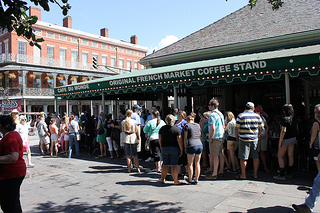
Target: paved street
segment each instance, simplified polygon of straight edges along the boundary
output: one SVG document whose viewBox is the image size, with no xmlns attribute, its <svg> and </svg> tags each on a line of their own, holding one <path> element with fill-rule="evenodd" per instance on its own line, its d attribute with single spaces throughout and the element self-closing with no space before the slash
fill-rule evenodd
<svg viewBox="0 0 320 213">
<path fill-rule="evenodd" d="M 275 182 L 272 178 L 275 172 L 268 174 L 259 171 L 260 178 L 256 180 L 234 180 L 234 174 L 227 174 L 218 180 L 206 180 L 203 175 L 198 185 L 186 185 L 174 186 L 172 180 L 163 185 L 158 180 L 160 175 L 149 170 L 155 163 L 140 162 L 144 168 L 142 174 L 126 172 L 125 160 L 119 159 L 97 159 L 93 156 L 87 156 L 84 152 L 80 159 L 73 158 L 69 159 L 61 155 L 57 157 L 41 156 L 38 149 L 38 136 L 32 136 L 31 140 L 34 168 L 28 169 L 27 174 L 21 189 L 21 200 L 24 212 L 153 212 L 251 212 L 293 212 L 290 204 L 303 202 L 312 184 L 312 175 L 305 173 L 294 173 L 295 177 L 291 180 Z M 314 210 L 319 212 L 320 205 Z"/>
</svg>

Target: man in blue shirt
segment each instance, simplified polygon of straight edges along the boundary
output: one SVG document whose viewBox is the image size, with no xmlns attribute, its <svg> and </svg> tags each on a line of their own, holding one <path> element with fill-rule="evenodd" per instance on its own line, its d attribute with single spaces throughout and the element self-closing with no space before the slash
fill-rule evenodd
<svg viewBox="0 0 320 213">
<path fill-rule="evenodd" d="M 209 126 L 209 139 L 210 161 L 210 169 L 213 169 L 213 172 L 211 176 L 206 176 L 207 179 L 217 179 L 218 175 L 218 174 L 219 162 L 220 164 L 220 171 L 219 173 L 221 174 L 223 173 L 224 165 L 224 156 L 222 152 L 223 147 L 224 127 L 224 117 L 222 113 L 218 110 L 219 102 L 217 99 L 211 99 L 209 103 L 209 110 L 212 111 L 211 116 L 210 114 L 208 122 Z"/>
<path fill-rule="evenodd" d="M 143 108 L 141 107 L 140 106 L 136 104 L 136 105 L 133 106 L 133 113 L 131 119 L 134 119 L 135 120 L 137 125 L 138 125 L 138 128 L 137 135 L 141 136 L 140 135 L 140 131 L 141 119 L 139 113 L 140 115 L 140 110 Z M 137 152 L 141 152 L 141 140 L 142 139 L 138 140 L 137 151 Z M 140 138 L 139 136 L 138 138 Z"/>
</svg>

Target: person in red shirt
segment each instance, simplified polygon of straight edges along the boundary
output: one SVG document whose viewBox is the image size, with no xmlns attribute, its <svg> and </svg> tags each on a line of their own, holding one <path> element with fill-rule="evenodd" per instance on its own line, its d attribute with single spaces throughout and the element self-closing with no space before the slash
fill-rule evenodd
<svg viewBox="0 0 320 213">
<path fill-rule="evenodd" d="M 10 116 L 4 115 L 0 117 L 0 131 L 3 135 L 3 137 L 0 141 L 0 205 L 3 212 L 18 213 L 22 212 L 20 201 L 20 187 L 24 178 L 26 174 L 26 166 L 25 162 L 23 158 L 23 143 L 21 137 L 19 133 L 15 131 L 16 125 L 13 118 Z"/>
</svg>

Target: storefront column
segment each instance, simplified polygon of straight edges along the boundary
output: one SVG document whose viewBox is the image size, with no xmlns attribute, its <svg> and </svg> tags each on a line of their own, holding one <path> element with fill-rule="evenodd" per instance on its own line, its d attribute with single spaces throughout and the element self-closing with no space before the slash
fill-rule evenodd
<svg viewBox="0 0 320 213">
<path fill-rule="evenodd" d="M 47 114 L 48 112 L 48 105 L 43 105 L 44 113 Z"/>
<path fill-rule="evenodd" d="M 91 114 L 89 115 L 93 115 L 93 102 L 94 101 L 90 100 L 90 109 L 91 113 L 90 111 Z"/>
<path fill-rule="evenodd" d="M 54 99 L 54 112 L 57 113 L 57 99 Z"/>
<path fill-rule="evenodd" d="M 287 73 L 285 73 L 285 92 L 286 98 L 285 96 L 286 100 L 286 104 L 290 104 L 290 83 L 289 74 Z"/>
<path fill-rule="evenodd" d="M 71 116 L 71 113 L 73 110 L 72 111 L 73 105 L 69 105 L 69 112 Z"/>
<path fill-rule="evenodd" d="M 102 92 L 102 110 L 105 114 L 105 95 L 104 94 L 106 93 Z"/>
<path fill-rule="evenodd" d="M 66 113 L 68 117 L 69 115 L 69 102 L 70 101 L 66 100 Z"/>
<path fill-rule="evenodd" d="M 23 99 L 24 107 L 24 113 L 28 112 L 26 110 L 26 99 Z"/>
<path fill-rule="evenodd" d="M 112 100 L 109 102 L 111 103 L 109 108 L 109 112 L 107 113 L 112 114 L 113 114 L 114 108 L 113 110 L 114 101 Z"/>
<path fill-rule="evenodd" d="M 309 83 L 306 79 L 304 82 L 304 96 L 305 112 L 306 118 L 309 119 L 310 117 L 310 108 L 309 93 Z"/>
<path fill-rule="evenodd" d="M 174 108 L 178 108 L 178 87 L 174 87 L 173 89 L 174 95 Z"/>
</svg>

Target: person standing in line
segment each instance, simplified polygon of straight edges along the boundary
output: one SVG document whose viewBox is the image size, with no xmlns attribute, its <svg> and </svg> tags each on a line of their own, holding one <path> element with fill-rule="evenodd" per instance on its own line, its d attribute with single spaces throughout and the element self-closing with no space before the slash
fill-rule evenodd
<svg viewBox="0 0 320 213">
<path fill-rule="evenodd" d="M 210 166 L 213 166 L 213 171 L 212 175 L 206 176 L 206 179 L 212 179 L 214 180 L 218 178 L 218 174 L 224 174 L 223 173 L 224 169 L 224 156 L 222 152 L 223 148 L 223 139 L 225 130 L 224 129 L 224 117 L 222 113 L 218 110 L 219 105 L 219 101 L 216 99 L 211 99 L 209 103 L 209 108 L 212 112 L 210 115 L 208 123 L 209 123 L 209 139 L 210 161 Z M 220 162 L 220 169 L 219 173 L 218 172 L 219 164 Z"/>
<path fill-rule="evenodd" d="M 260 155 L 260 157 L 264 167 L 264 171 L 267 173 L 271 173 L 270 172 L 267 166 L 266 155 L 267 150 L 268 146 L 268 135 L 269 127 L 267 122 L 264 116 L 262 115 L 265 114 L 265 113 L 262 108 L 258 106 L 258 107 L 255 108 L 255 112 L 260 116 L 263 122 L 264 126 L 264 128 L 258 137 L 258 147 L 257 149 Z"/>
<path fill-rule="evenodd" d="M 87 112 L 86 115 L 86 119 L 84 123 L 83 124 L 83 130 L 85 133 L 85 146 L 86 144 L 88 154 L 91 155 L 93 151 L 92 144 L 93 140 L 95 136 L 95 123 L 93 118 L 89 112 Z"/>
<path fill-rule="evenodd" d="M 201 128 L 199 124 L 194 122 L 195 117 L 191 115 L 188 115 L 186 119 L 188 123 L 185 125 L 184 132 L 184 139 L 185 153 L 187 154 L 188 162 L 188 176 L 185 176 L 185 179 L 188 183 L 193 184 L 198 184 L 198 182 L 200 175 L 201 170 L 200 161 L 203 148 L 203 146 L 200 137 L 201 139 Z M 195 172 L 195 176 L 193 180 L 193 175 Z M 194 173 L 193 166 L 195 167 L 195 171 Z"/>
<path fill-rule="evenodd" d="M 264 128 L 263 123 L 261 118 L 258 114 L 254 113 L 254 104 L 251 102 L 247 102 L 245 107 L 245 111 L 239 114 L 236 120 L 235 135 L 239 145 L 238 144 L 239 152 L 238 150 L 239 155 L 241 171 L 240 175 L 236 176 L 236 180 L 237 179 L 241 180 L 246 179 L 246 171 L 247 161 L 249 158 L 250 153 L 253 160 L 253 165 L 254 169 L 253 174 L 253 178 L 255 179 L 259 178 L 257 174 L 259 166 L 259 154 L 257 150 L 258 136 Z"/>
<path fill-rule="evenodd" d="M 65 133 L 64 134 L 64 143 L 65 151 L 65 155 L 68 156 L 69 144 L 69 118 L 66 114 L 64 117 L 64 125 L 62 127 L 61 132 L 62 130 L 61 134 Z"/>
<path fill-rule="evenodd" d="M 47 125 L 45 122 L 45 117 L 43 113 L 40 117 L 40 120 L 37 125 L 38 134 L 40 138 L 40 149 L 43 156 L 44 154 L 44 148 L 46 148 L 47 154 L 51 153 L 49 151 L 49 145 L 50 143 L 49 134 L 50 136 Z"/>
<path fill-rule="evenodd" d="M 76 157 L 80 157 L 79 142 L 77 139 L 77 136 L 76 136 L 79 131 L 79 127 L 78 123 L 75 119 L 75 113 L 73 112 L 71 112 L 69 127 L 69 153 L 68 157 L 70 158 L 72 157 L 73 145 L 75 142 L 76 153 Z"/>
<path fill-rule="evenodd" d="M 204 142 L 203 143 L 203 151 L 202 156 L 204 165 L 208 166 L 207 171 L 205 171 L 205 174 L 208 174 L 213 172 L 213 166 L 210 165 L 209 158 L 209 126 L 208 119 L 211 113 L 211 111 L 206 111 L 208 112 L 204 112 L 203 115 L 206 121 L 202 129 L 202 137 Z"/>
<path fill-rule="evenodd" d="M 56 120 L 55 118 L 51 118 L 50 124 L 49 127 L 49 131 L 51 135 L 50 134 L 51 140 L 51 146 L 50 150 L 51 152 L 51 156 L 53 156 L 53 151 L 54 153 L 53 149 L 54 149 L 56 153 L 56 157 L 58 154 L 58 139 L 59 141 L 58 136 L 58 127 L 56 125 Z"/>
<path fill-rule="evenodd" d="M 281 122 L 281 129 L 279 141 L 278 152 L 278 159 L 280 174 L 273 177 L 274 179 L 279 180 L 284 180 L 287 178 L 292 178 L 292 172 L 294 161 L 294 148 L 297 141 L 296 136 L 298 131 L 297 130 L 298 126 L 294 120 L 294 110 L 292 105 L 290 104 L 285 104 L 282 108 L 284 116 Z M 286 174 L 285 173 L 285 162 L 284 158 L 286 153 L 287 153 L 289 161 L 288 164 L 289 165 Z"/>
<path fill-rule="evenodd" d="M 178 121 L 177 119 L 174 125 L 179 128 L 181 132 L 181 137 L 183 142 L 184 136 L 184 128 L 187 123 L 187 121 L 185 119 L 187 115 L 185 111 L 179 111 L 178 114 Z M 179 158 L 178 174 L 181 175 L 182 175 L 181 166 L 185 166 L 186 171 L 187 173 L 187 167 L 188 163 L 187 160 L 187 156 L 184 150 L 181 156 L 179 156 Z M 185 150 L 185 147 L 182 149 Z"/>
<path fill-rule="evenodd" d="M 97 157 L 99 158 L 106 157 L 106 138 L 105 121 L 105 114 L 106 113 L 102 112 L 100 114 L 100 120 L 98 121 L 97 128 L 97 136 L 96 141 L 99 143 L 100 147 L 100 152 L 101 154 Z"/>
<path fill-rule="evenodd" d="M 230 158 L 230 162 L 232 166 L 232 170 L 231 170 L 228 172 L 236 173 L 239 168 L 239 165 L 238 160 L 235 154 L 236 149 L 237 151 L 238 144 L 235 133 L 236 122 L 234 114 L 230 111 L 226 112 L 226 120 L 227 126 L 226 124 L 226 129 L 228 133 L 227 141 L 227 145 L 228 157 Z"/>
<path fill-rule="evenodd" d="M 128 169 L 128 173 L 132 172 L 131 171 L 131 157 L 132 157 L 137 169 L 137 172 L 140 173 L 139 162 L 137 151 L 137 136 L 139 140 L 141 135 L 137 134 L 139 128 L 135 120 L 131 118 L 133 113 L 131 110 L 127 110 L 126 115 L 127 116 L 125 120 L 121 122 L 121 128 L 122 130 L 125 134 L 123 139 L 124 141 L 126 153 L 126 157 Z"/>
<path fill-rule="evenodd" d="M 146 121 L 149 121 L 153 119 L 152 114 L 152 112 L 156 110 L 156 106 L 154 104 L 151 109 L 151 114 L 149 114 Z"/>
<path fill-rule="evenodd" d="M 159 111 L 155 110 L 153 111 L 152 112 L 152 117 L 153 119 L 148 121 L 143 130 L 150 138 L 150 147 L 154 156 L 155 166 L 155 170 L 153 171 L 160 173 L 161 171 L 162 160 L 161 159 L 161 151 L 159 141 L 159 131 L 161 127 L 165 125 L 165 122 L 160 119 L 160 116 Z"/>
<path fill-rule="evenodd" d="M 318 173 L 315 179 L 314 178 L 314 183 L 312 188 L 310 192 L 309 191 L 309 195 L 306 199 L 304 204 L 297 205 L 295 204 L 292 205 L 296 212 L 301 213 L 311 213 L 316 204 L 317 201 L 320 197 L 320 173 L 318 170 Z M 318 137 L 319 142 L 320 141 L 319 124 L 315 123 L 320 121 L 320 104 L 317 104 L 314 109 L 314 111 L 316 122 L 313 123 L 313 125 L 310 143 L 311 144 L 310 146 L 311 148 L 312 144 L 316 137 Z M 317 135 L 314 131 L 314 129 L 318 129 L 318 133 Z M 319 152 L 318 157 L 320 160 L 320 154 Z M 317 126 L 318 124 L 318 128 Z"/>
<path fill-rule="evenodd" d="M 310 144 L 309 146 L 312 151 L 314 159 L 315 160 L 318 172 L 319 172 L 320 164 L 320 115 L 317 114 L 320 114 L 320 104 L 319 104 L 315 106 L 315 121 L 312 126 L 310 142 Z"/>
<path fill-rule="evenodd" d="M 181 131 L 178 127 L 174 126 L 175 120 L 174 116 L 170 114 L 168 115 L 167 115 L 165 119 L 166 125 L 161 127 L 159 131 L 159 142 L 161 149 L 161 153 L 163 161 L 163 165 L 161 173 L 161 177 L 160 181 L 164 184 L 165 183 L 165 179 L 169 170 L 169 169 L 171 165 L 171 169 L 172 177 L 174 181 L 174 185 L 178 185 L 181 184 L 178 179 L 178 168 L 179 156 L 182 156 L 183 150 L 183 143 L 181 135 Z"/>
<path fill-rule="evenodd" d="M 118 156 L 118 147 L 116 143 L 116 141 L 112 140 L 111 136 L 111 132 L 113 128 L 114 124 L 114 121 L 112 119 L 112 114 L 109 114 L 107 117 L 105 126 L 106 132 L 106 138 L 108 145 L 108 150 L 110 154 L 110 158 L 112 159 L 114 158 L 113 153 L 113 149 L 115 150 L 117 158 Z"/>
<path fill-rule="evenodd" d="M 20 122 L 17 126 L 16 124 L 16 130 L 20 135 L 22 139 L 23 143 L 23 151 L 26 151 L 27 155 L 27 159 L 28 163 L 27 167 L 29 168 L 33 168 L 35 165 L 31 163 L 31 153 L 29 141 L 28 132 L 29 132 L 28 125 L 26 123 L 26 117 L 24 116 L 20 116 Z"/>
<path fill-rule="evenodd" d="M 140 153 L 141 151 L 141 136 L 140 138 L 141 130 L 141 125 L 140 110 L 143 108 L 141 107 L 137 104 L 133 106 L 133 113 L 131 119 L 135 120 L 138 127 L 137 130 L 137 141 L 138 139 L 137 148 L 137 152 Z"/>
<path fill-rule="evenodd" d="M 61 144 L 61 154 L 65 154 L 65 143 L 64 139 L 65 133 L 63 130 L 63 128 L 65 125 L 65 120 L 63 117 L 60 122 L 59 130 L 59 134 L 58 134 L 60 138 Z"/>
<path fill-rule="evenodd" d="M 18 132 L 14 131 L 16 129 L 16 125 L 13 118 L 7 115 L 2 115 L 0 118 L 0 131 L 4 137 L 0 141 L 0 207 L 4 213 L 18 213 L 22 212 L 20 200 L 20 187 L 26 174 L 26 166 L 25 162 L 23 158 L 23 142 Z"/>
</svg>

